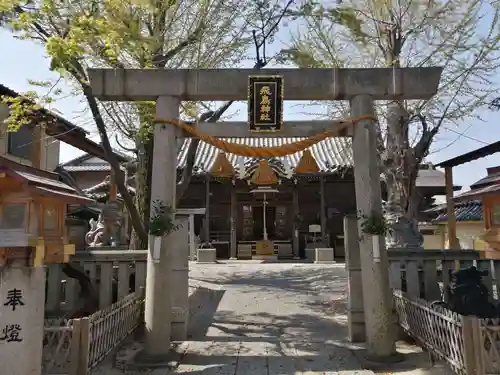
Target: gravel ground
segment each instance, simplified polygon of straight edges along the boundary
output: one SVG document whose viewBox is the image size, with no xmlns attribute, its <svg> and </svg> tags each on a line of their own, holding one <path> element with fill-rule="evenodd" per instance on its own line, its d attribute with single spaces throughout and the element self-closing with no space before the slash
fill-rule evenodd
<svg viewBox="0 0 500 375">
<path fill-rule="evenodd" d="M 347 342 L 346 311 L 346 272 L 343 264 L 323 265 L 283 263 L 230 262 L 226 264 L 202 265 L 190 264 L 190 284 L 213 290 L 211 302 L 200 311 L 191 323 L 189 341 L 180 344 L 176 350 L 178 354 L 172 369 L 158 369 L 148 372 L 154 375 L 179 374 L 230 375 L 306 375 L 333 374 L 350 372 L 374 374 L 370 371 L 364 371 L 352 351 L 353 347 Z M 108 368 L 97 372 L 113 375 L 122 374 Z M 133 375 L 138 372 L 126 372 Z"/>
</svg>

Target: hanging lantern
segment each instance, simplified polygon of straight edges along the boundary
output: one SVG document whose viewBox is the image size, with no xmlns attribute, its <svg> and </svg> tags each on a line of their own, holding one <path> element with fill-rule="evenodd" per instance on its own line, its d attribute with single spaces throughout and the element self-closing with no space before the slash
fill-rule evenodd
<svg viewBox="0 0 500 375">
<path fill-rule="evenodd" d="M 276 174 L 272 168 L 269 165 L 268 161 L 265 159 L 259 161 L 259 165 L 253 174 L 250 181 L 256 185 L 273 185 L 277 183 L 278 179 Z"/>
<path fill-rule="evenodd" d="M 218 177 L 232 177 L 234 173 L 234 169 L 232 165 L 227 158 L 224 152 L 220 152 L 217 156 L 217 157 L 210 171 L 211 174 Z"/>
<path fill-rule="evenodd" d="M 303 154 L 296 167 L 295 170 L 296 173 L 315 173 L 320 171 L 320 170 L 316 161 L 309 150 L 304 150 Z"/>
</svg>

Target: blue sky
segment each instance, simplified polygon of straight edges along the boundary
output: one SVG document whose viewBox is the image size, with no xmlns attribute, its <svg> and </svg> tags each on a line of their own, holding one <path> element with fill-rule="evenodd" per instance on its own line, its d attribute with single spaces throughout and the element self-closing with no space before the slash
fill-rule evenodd
<svg viewBox="0 0 500 375">
<path fill-rule="evenodd" d="M 0 61 L 0 83 L 18 92 L 23 92 L 34 89 L 28 84 L 28 79 L 37 80 L 44 80 L 57 77 L 48 69 L 49 65 L 42 47 L 28 41 L 15 40 L 8 31 L 0 29 L 0 44 L 4 52 Z M 485 109 L 481 114 L 484 121 L 475 120 L 455 129 L 443 129 L 434 145 L 434 149 L 439 151 L 431 154 L 427 160 L 433 162 L 438 162 L 475 149 L 489 143 L 500 140 L 500 127 L 497 126 L 500 119 L 500 112 L 492 112 Z M 487 167 L 500 165 L 500 153 L 489 157 L 454 168 L 454 183 L 463 186 L 467 186 L 485 175 Z M 69 97 L 56 103 L 55 108 L 68 119 L 90 131 L 94 140 L 99 142 L 99 137 L 95 134 L 95 130 L 89 120 L 82 117 L 81 112 L 84 106 L 80 97 Z M 295 103 L 288 103 L 285 107 L 285 120 L 302 119 L 308 118 L 303 113 L 304 109 Z M 63 144 L 61 148 L 61 161 L 68 160 L 79 155 L 80 151 L 68 145 Z M 245 105 L 241 103 L 236 106 L 233 119 L 238 120 L 245 120 Z M 250 60 L 246 65 L 251 66 Z M 460 134 L 467 128 L 466 133 Z"/>
</svg>

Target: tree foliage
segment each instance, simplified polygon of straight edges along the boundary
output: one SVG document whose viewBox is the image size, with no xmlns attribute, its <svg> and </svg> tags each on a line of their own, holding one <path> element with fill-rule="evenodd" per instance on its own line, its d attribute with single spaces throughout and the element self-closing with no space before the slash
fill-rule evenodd
<svg viewBox="0 0 500 375">
<path fill-rule="evenodd" d="M 8 125 L 11 131 L 24 124 L 35 107 L 53 102 L 63 93 L 57 86 L 62 81 L 71 84 L 74 94 L 83 96 L 87 103 L 91 120 L 95 123 L 108 161 L 112 168 L 117 186 L 130 214 L 136 246 L 146 247 L 150 208 L 150 194 L 155 107 L 153 102 L 135 103 L 120 103 L 100 102 L 93 96 L 86 73 L 88 67 L 105 67 L 118 69 L 137 68 L 195 68 L 234 67 L 239 65 L 253 43 L 257 53 L 256 69 L 267 65 L 266 44 L 277 32 L 281 19 L 294 1 L 262 0 L 251 2 L 240 0 L 179 0 L 157 1 L 129 0 L 105 0 L 100 2 L 93 0 L 43 0 L 39 2 L 12 0 L 0 0 L 0 23 L 12 31 L 17 38 L 30 40 L 44 45 L 50 59 L 50 68 L 60 75 L 56 81 L 32 82 L 38 89 L 45 88 L 48 92 L 40 96 L 30 92 L 31 106 L 19 99 L 9 102 L 11 109 Z M 136 196 L 134 202 L 127 189 L 122 171 L 112 151 L 110 138 L 113 134 L 117 144 L 136 154 Z M 228 102 L 213 112 L 206 103 L 182 103 L 182 117 L 195 122 L 201 119 L 208 121 L 217 121 L 233 102 Z M 195 140 L 189 145 L 186 168 L 178 184 L 179 199 L 189 183 L 199 140 Z"/>
<path fill-rule="evenodd" d="M 449 0 L 439 1 L 407 0 L 399 1 L 365 0 L 351 0 L 333 4 L 308 1 L 292 14 L 303 23 L 293 35 L 293 40 L 289 48 L 282 51 L 282 59 L 293 62 L 300 67 L 370 68 L 377 67 L 413 67 L 440 66 L 444 68 L 438 92 L 430 101 L 413 100 L 376 103 L 376 112 L 379 118 L 378 129 L 378 145 L 381 165 L 389 194 L 389 200 L 396 200 L 407 217 L 415 219 L 418 207 L 418 196 L 415 190 L 415 182 L 418 172 L 418 165 L 427 157 L 432 143 L 438 133 L 444 129 L 463 125 L 467 121 L 480 118 L 480 109 L 490 103 L 498 89 L 493 81 L 499 65 L 500 29 L 498 3 L 480 0 Z M 348 115 L 347 103 L 339 101 L 329 105 L 329 116 L 335 117 Z"/>
<path fill-rule="evenodd" d="M 43 105 L 50 104 L 64 94 L 58 84 L 63 81 L 72 87 L 72 94 L 82 96 L 88 105 L 88 112 L 98 131 L 107 159 L 111 166 L 119 192 L 124 200 L 140 247 L 146 246 L 150 207 L 150 177 L 152 172 L 153 128 L 156 108 L 153 102 L 133 103 L 102 103 L 95 98 L 89 85 L 86 68 L 101 67 L 120 69 L 135 68 L 197 68 L 234 67 L 239 65 L 252 44 L 258 51 L 256 69 L 267 65 L 266 44 L 274 35 L 284 14 L 294 1 L 288 0 L 284 3 L 265 0 L 250 2 L 243 0 L 169 0 L 165 1 L 123 0 L 42 0 L 38 1 L 0 0 L 0 25 L 10 29 L 17 38 L 33 41 L 44 46 L 50 60 L 50 69 L 59 75 L 55 81 L 31 82 L 38 92 L 45 90 L 43 96 L 31 91 L 18 98 L 0 98 L 11 107 L 6 130 L 15 131 L 29 122 L 31 115 Z M 127 189 L 124 176 L 111 147 L 110 137 L 114 132 L 117 142 L 127 144 L 129 150 L 135 152 L 137 160 L 136 187 L 136 206 Z M 233 103 L 227 102 L 214 111 L 207 111 L 205 103 L 182 103 L 182 116 L 188 120 L 217 121 Z M 182 193 L 189 182 L 199 140 L 192 140 L 188 151 L 187 166 L 178 185 Z M 95 292 L 90 290 L 86 299 L 90 311 L 95 308 Z M 88 282 L 85 274 L 76 270 L 71 275 L 84 284 Z"/>
<path fill-rule="evenodd" d="M 93 96 L 85 70 L 90 67 L 131 68 L 167 67 L 171 68 L 190 67 L 200 68 L 234 66 L 240 62 L 253 39 L 249 29 L 251 20 L 255 19 L 255 7 L 241 0 L 130 1 L 106 0 L 102 1 L 76 0 L 63 1 L 45 0 L 38 2 L 11 0 L 0 0 L 0 12 L 3 25 L 11 29 L 16 37 L 42 43 L 50 59 L 50 69 L 59 74 L 58 82 L 36 82 L 37 86 L 46 88 L 49 94 L 31 98 L 40 105 L 58 98 L 54 86 L 62 80 L 72 85 L 77 93 L 83 95 L 88 105 L 90 116 L 95 123 L 109 162 L 114 172 L 119 191 L 123 198 L 130 214 L 135 231 L 143 242 L 147 242 L 146 220 L 139 213 L 125 186 L 123 174 L 112 151 L 109 135 L 117 131 L 120 138 L 127 137 L 147 155 L 153 148 L 142 147 L 145 143 L 151 145 L 151 139 L 154 111 L 153 103 L 128 103 L 121 105 L 110 103 L 101 103 Z M 23 124 L 33 107 L 10 101 L 11 113 L 8 123 L 11 130 Z M 184 102 L 185 116 L 196 117 L 198 106 Z"/>
</svg>

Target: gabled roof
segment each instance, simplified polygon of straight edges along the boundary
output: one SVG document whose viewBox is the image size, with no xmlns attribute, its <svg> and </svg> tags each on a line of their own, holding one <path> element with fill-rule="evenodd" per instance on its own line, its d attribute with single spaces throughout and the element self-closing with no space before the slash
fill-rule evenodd
<svg viewBox="0 0 500 375">
<path fill-rule="evenodd" d="M 63 168 L 69 172 L 74 171 L 110 171 L 111 169 L 109 163 L 105 160 L 87 153 L 82 155 L 68 161 L 59 164 L 59 167 Z M 114 149 L 113 150 L 120 163 L 132 161 L 133 157 L 124 154 Z"/>
<path fill-rule="evenodd" d="M 81 127 L 75 125 L 61 116 L 45 108 L 41 108 L 38 112 L 41 120 L 51 120 L 46 122 L 46 134 L 85 152 L 95 156 L 104 158 L 104 151 L 101 145 L 87 138 L 89 133 Z M 20 94 L 9 88 L 1 84 L 0 85 L 0 96 L 7 96 L 16 98 L 20 96 Z"/>
<path fill-rule="evenodd" d="M 470 187 L 471 189 L 475 189 L 483 187 L 494 184 L 496 184 L 500 183 L 500 172 L 496 172 L 492 173 L 488 173 L 488 175 L 473 183 Z"/>
<path fill-rule="evenodd" d="M 351 138 L 347 137 L 332 137 L 324 140 L 311 147 L 310 150 L 317 162 L 321 172 L 329 172 L 341 168 L 352 166 L 353 161 L 352 156 L 352 145 Z M 218 154 L 220 151 L 216 148 L 202 141 L 201 140 L 196 154 L 194 167 L 195 171 L 209 171 L 212 167 Z M 226 141 L 258 147 L 270 147 L 279 146 L 301 140 L 306 138 L 264 137 L 262 138 L 248 138 L 222 139 Z M 186 139 L 182 145 L 181 150 L 178 154 L 177 163 L 179 169 L 183 169 L 186 164 L 189 146 L 191 139 Z M 298 163 L 302 155 L 302 151 L 285 157 L 275 158 L 294 169 Z M 243 160 L 243 163 L 247 162 L 250 158 L 227 154 L 228 159 L 235 169 Z"/>
<path fill-rule="evenodd" d="M 473 200 L 480 199 L 482 196 L 492 194 L 500 194 L 500 184 L 495 184 L 493 185 L 489 185 L 479 188 L 470 190 L 458 195 L 458 196 L 454 197 L 453 201 L 458 201 Z"/>
<path fill-rule="evenodd" d="M 481 199 L 482 196 L 493 194 L 500 194 L 500 167 L 493 167 L 491 168 L 487 168 L 487 176 L 482 178 L 474 183 L 470 187 L 471 189 L 453 198 L 456 201 L 464 201 L 468 200 Z"/>
<path fill-rule="evenodd" d="M 84 203 L 90 203 L 94 201 L 79 193 L 72 187 L 62 182 L 57 174 L 45 171 L 15 162 L 4 157 L 0 157 L 0 171 L 15 179 L 23 181 L 28 187 L 32 191 L 36 194 L 50 196 L 69 202 Z"/>
<path fill-rule="evenodd" d="M 481 201 L 475 200 L 470 201 L 457 203 L 456 202 L 454 211 L 455 213 L 456 221 L 483 221 L 483 210 Z M 446 204 L 443 204 L 432 208 L 425 211 L 424 212 L 438 215 L 433 220 L 433 222 L 442 222 L 447 221 Z"/>
</svg>

